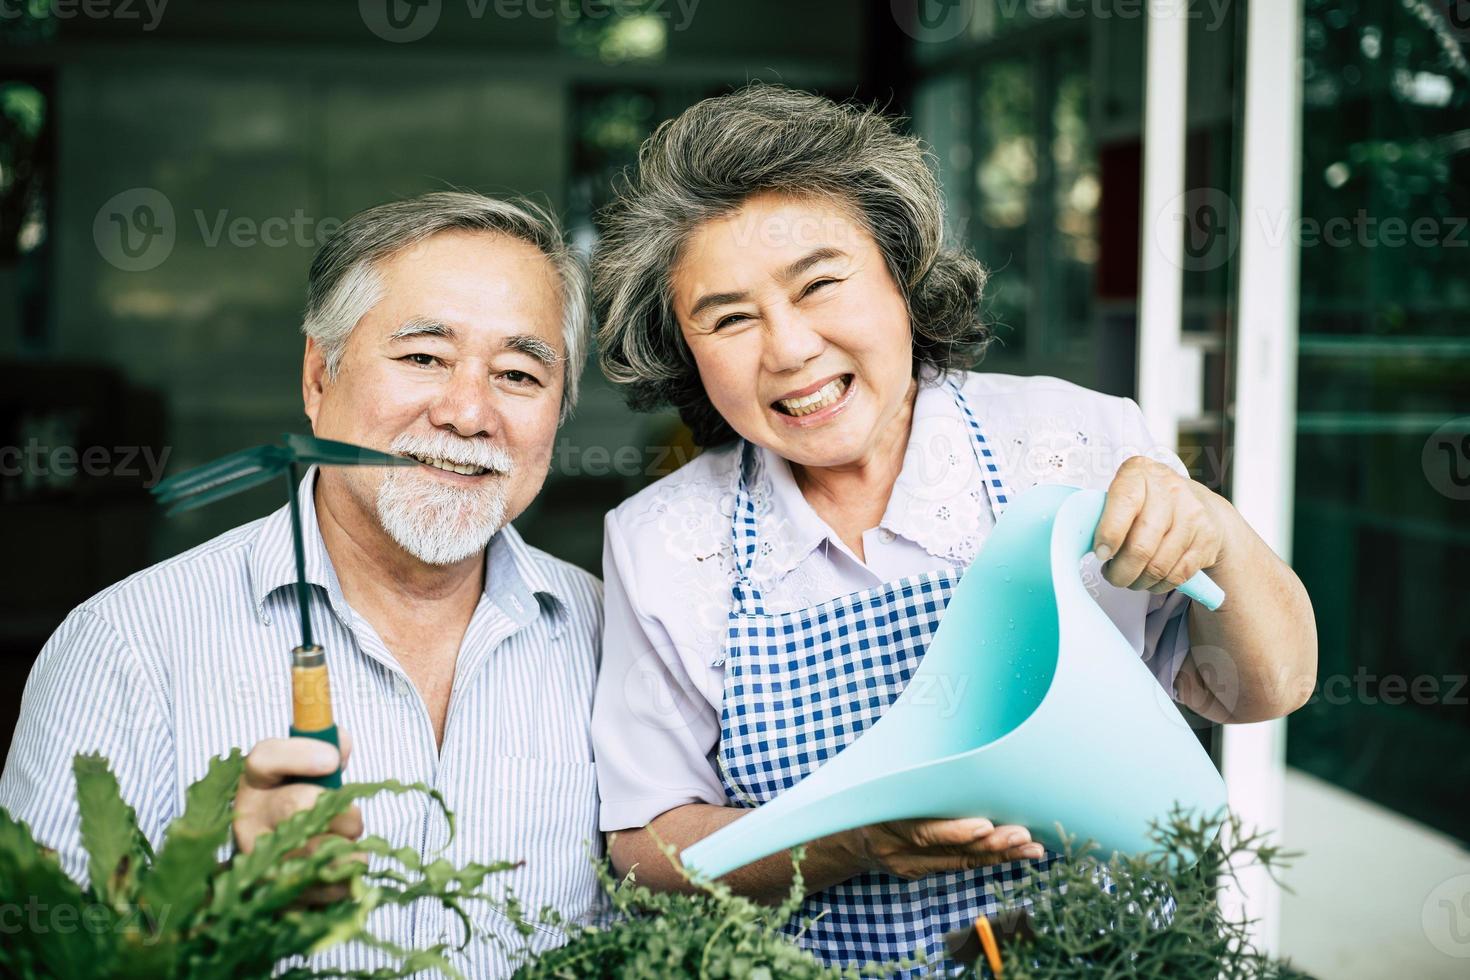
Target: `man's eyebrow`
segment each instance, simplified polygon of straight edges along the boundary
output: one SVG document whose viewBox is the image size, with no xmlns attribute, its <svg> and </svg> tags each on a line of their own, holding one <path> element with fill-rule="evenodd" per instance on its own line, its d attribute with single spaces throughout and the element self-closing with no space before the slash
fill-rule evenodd
<svg viewBox="0 0 1470 980">
<path fill-rule="evenodd" d="M 505 340 L 504 348 L 526 354 L 546 366 L 551 367 L 558 363 L 561 359 L 554 347 L 543 339 L 532 335 L 512 335 Z"/>
<path fill-rule="evenodd" d="M 415 316 L 410 318 L 388 337 L 390 343 L 406 339 L 418 337 L 436 337 L 452 340 L 456 337 L 456 332 L 452 327 L 440 321 L 427 317 Z"/>
</svg>

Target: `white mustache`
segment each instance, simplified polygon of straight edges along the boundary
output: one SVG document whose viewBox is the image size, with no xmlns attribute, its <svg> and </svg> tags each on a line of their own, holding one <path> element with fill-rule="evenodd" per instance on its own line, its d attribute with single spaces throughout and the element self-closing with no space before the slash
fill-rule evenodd
<svg viewBox="0 0 1470 980">
<path fill-rule="evenodd" d="M 514 461 L 506 450 L 487 441 L 463 439 L 445 434 L 437 434 L 433 436 L 420 436 L 404 434 L 393 441 L 389 451 L 396 454 L 442 459 L 459 465 L 479 467 L 501 474 L 510 474 L 514 469 Z"/>
</svg>

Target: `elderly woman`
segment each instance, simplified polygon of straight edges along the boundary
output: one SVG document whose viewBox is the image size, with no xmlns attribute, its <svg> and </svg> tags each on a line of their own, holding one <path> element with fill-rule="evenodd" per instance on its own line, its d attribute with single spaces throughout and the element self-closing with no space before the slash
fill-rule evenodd
<svg viewBox="0 0 1470 980">
<path fill-rule="evenodd" d="M 943 611 L 905 600 L 914 577 L 940 572 L 946 598 L 1013 495 L 1048 480 L 1109 490 L 1095 545 L 1099 600 L 1171 696 L 1206 717 L 1228 723 L 1280 717 L 1305 701 L 1316 666 L 1314 619 L 1303 586 L 1224 499 L 1191 481 L 1175 456 L 1154 447 L 1135 403 L 1055 380 L 970 372 L 990 337 L 977 315 L 986 274 L 975 258 L 943 247 L 941 193 L 921 146 L 876 112 L 777 87 L 758 86 L 700 103 L 657 129 L 608 212 L 608 233 L 593 266 L 603 368 L 639 410 L 673 405 L 706 452 L 608 514 L 605 545 L 606 628 L 593 725 L 604 829 L 615 867 L 658 889 L 688 887 L 658 844 L 690 845 L 791 787 L 872 724 L 907 684 Z M 988 912 L 1008 883 L 1055 860 L 1019 826 L 996 826 L 980 812 L 971 819 L 903 821 L 861 828 L 810 843 L 802 870 L 809 897 L 798 918 L 818 916 L 801 941 L 828 962 L 851 963 L 940 950 L 943 933 Z M 728 875 L 732 889 L 764 901 L 787 892 L 793 868 L 778 854 Z M 1231 598 L 1211 613 L 1173 590 L 1198 570 L 1207 568 Z M 863 623 L 865 644 L 834 640 Z"/>
</svg>

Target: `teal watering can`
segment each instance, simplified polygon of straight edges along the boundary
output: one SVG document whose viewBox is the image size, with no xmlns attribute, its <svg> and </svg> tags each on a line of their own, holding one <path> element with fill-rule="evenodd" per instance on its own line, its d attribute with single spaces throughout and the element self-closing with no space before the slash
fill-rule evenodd
<svg viewBox="0 0 1470 980">
<path fill-rule="evenodd" d="M 1164 819 L 1176 804 L 1208 816 L 1225 806 L 1225 785 L 1205 751 L 1135 650 L 1089 593 L 1081 575 L 1081 560 L 1091 549 L 1106 494 L 1051 485 L 1036 487 L 1014 499 L 954 591 L 931 645 L 902 694 L 868 730 L 794 787 L 682 852 L 681 861 L 690 871 L 713 879 L 778 851 L 844 830 L 897 819 L 982 817 L 1029 828 L 1035 838 L 1054 850 L 1062 847 L 1056 828 L 1099 845 L 1103 854 L 1151 851 L 1150 822 Z M 1179 589 L 1213 611 L 1225 597 L 1217 585 L 1201 572 Z M 935 706 L 933 691 L 952 691 L 956 702 L 946 709 Z"/>
</svg>

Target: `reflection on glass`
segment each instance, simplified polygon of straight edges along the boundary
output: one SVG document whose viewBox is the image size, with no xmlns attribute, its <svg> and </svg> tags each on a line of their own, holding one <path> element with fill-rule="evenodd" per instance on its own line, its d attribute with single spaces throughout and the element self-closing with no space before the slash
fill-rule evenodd
<svg viewBox="0 0 1470 980">
<path fill-rule="evenodd" d="M 963 74 L 953 73 L 921 82 L 916 92 L 914 120 L 916 128 L 934 155 L 945 200 L 947 239 L 953 243 L 967 243 L 971 218 L 966 188 L 973 161 L 970 128 L 970 108 L 968 98 L 968 80 Z"/>
<path fill-rule="evenodd" d="M 1288 231 L 1300 244 L 1302 288 L 1295 561 L 1317 607 L 1321 655 L 1318 696 L 1290 721 L 1289 761 L 1467 840 L 1470 816 L 1463 804 L 1463 786 L 1470 785 L 1469 626 L 1462 612 L 1466 566 L 1470 564 L 1470 487 L 1462 493 L 1456 477 L 1470 478 L 1470 432 L 1461 437 L 1470 409 L 1465 393 L 1470 364 L 1470 65 L 1437 4 L 1405 0 L 1307 0 L 1304 27 L 1304 101 L 1301 221 Z"/>
<path fill-rule="evenodd" d="M 560 6 L 559 42 L 566 49 L 581 56 L 612 64 L 634 61 L 653 61 L 662 59 L 666 52 L 668 39 L 668 23 L 661 4 L 653 0 L 583 0 L 576 4 Z"/>
<path fill-rule="evenodd" d="M 11 263 L 40 244 L 45 234 L 45 174 L 41 159 L 43 129 L 46 119 L 46 98 L 36 86 L 22 82 L 0 82 L 0 266 Z"/>
<path fill-rule="evenodd" d="M 1052 299 L 1047 318 L 1055 325 L 1054 337 L 1058 343 L 1085 340 L 1090 334 L 1094 266 L 1099 252 L 1097 217 L 1101 185 L 1090 120 L 1090 70 L 1084 51 L 1064 46 L 1052 63 L 1055 81 L 1051 118 L 1051 160 L 1053 180 L 1053 239 L 1049 248 L 1052 282 L 1045 294 Z"/>
<path fill-rule="evenodd" d="M 990 316 L 1003 328 L 1000 334 L 1008 354 L 1022 353 L 1029 293 L 1027 251 L 1027 225 L 1031 210 L 1032 190 L 1038 174 L 1032 78 L 1028 62 L 1017 60 L 987 62 L 979 72 L 977 90 L 980 156 L 975 172 L 977 225 L 974 241 L 982 261 L 992 270 Z"/>
<path fill-rule="evenodd" d="M 655 92 L 641 89 L 619 88 L 615 89 L 579 89 L 574 93 L 572 120 L 574 136 L 572 172 L 569 187 L 567 225 L 578 246 L 589 252 L 597 237 L 594 225 L 596 215 L 610 201 L 616 176 L 635 162 L 639 145 L 653 129 L 657 107 Z"/>
</svg>

